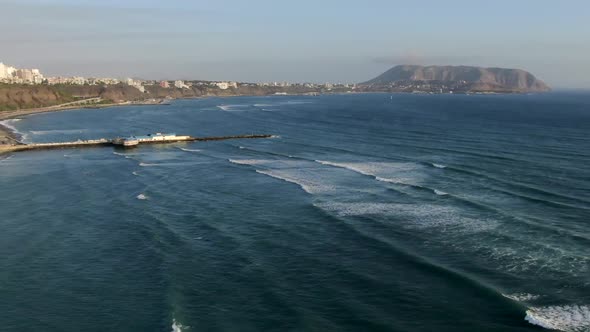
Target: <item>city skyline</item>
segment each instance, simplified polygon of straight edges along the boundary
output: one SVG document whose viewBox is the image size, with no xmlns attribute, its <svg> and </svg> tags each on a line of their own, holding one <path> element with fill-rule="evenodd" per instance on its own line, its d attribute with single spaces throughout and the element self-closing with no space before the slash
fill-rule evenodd
<svg viewBox="0 0 590 332">
<path fill-rule="evenodd" d="M 174 1 L 126 1 L 124 5 L 113 1 L 56 1 L 26 0 L 1 2 L 5 14 L 0 26 L 11 33 L 0 36 L 0 42 L 5 46 L 0 53 L 0 61 L 22 68 L 40 68 L 46 76 L 131 77 L 161 80 L 192 79 L 250 82 L 336 82 L 357 83 L 367 80 L 397 64 L 454 65 L 518 68 L 530 71 L 555 88 L 590 88 L 590 80 L 585 74 L 590 68 L 590 48 L 585 41 L 590 29 L 584 14 L 590 7 L 583 1 L 572 1 L 566 6 L 545 1 L 499 2 L 484 4 L 461 1 L 451 1 L 444 4 L 432 1 L 418 5 L 395 1 L 373 1 L 362 5 L 331 1 L 320 4 L 304 1 L 293 4 L 275 4 L 269 1 L 255 1 L 246 3 L 227 1 L 217 4 L 199 4 Z M 109 15 L 108 25 L 102 18 Z"/>
</svg>

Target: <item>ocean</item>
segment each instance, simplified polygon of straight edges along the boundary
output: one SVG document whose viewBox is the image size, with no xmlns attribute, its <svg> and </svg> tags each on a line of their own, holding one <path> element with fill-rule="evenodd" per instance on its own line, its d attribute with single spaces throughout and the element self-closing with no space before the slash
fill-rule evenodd
<svg viewBox="0 0 590 332">
<path fill-rule="evenodd" d="M 48 142 L 168 132 L 197 136 L 272 134 L 274 138 L 152 145 L 123 150 L 106 147 L 18 152 L 0 157 L 0 331 L 512 331 L 590 331 L 590 93 L 552 93 L 539 95 L 444 95 L 380 94 L 211 98 L 173 101 L 169 106 L 132 106 L 38 114 L 4 122 L 18 130 L 26 142 Z"/>
</svg>

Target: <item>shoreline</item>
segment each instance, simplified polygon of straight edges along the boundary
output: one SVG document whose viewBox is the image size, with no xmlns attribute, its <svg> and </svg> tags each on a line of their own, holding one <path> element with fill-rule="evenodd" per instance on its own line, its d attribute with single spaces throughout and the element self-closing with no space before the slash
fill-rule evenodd
<svg viewBox="0 0 590 332">
<path fill-rule="evenodd" d="M 165 99 L 158 99 L 157 101 L 137 102 L 138 103 L 130 102 L 112 103 L 108 104 L 86 105 L 64 106 L 57 105 L 53 106 L 34 108 L 0 112 L 0 154 L 8 152 L 20 150 L 19 146 L 22 145 L 21 138 L 17 131 L 3 123 L 3 121 L 10 120 L 25 116 L 36 114 L 84 109 L 98 109 L 125 106 L 139 106 L 164 105 Z"/>
<path fill-rule="evenodd" d="M 12 119 L 17 118 L 21 116 L 35 114 L 64 111 L 70 110 L 87 109 L 97 109 L 121 106 L 140 106 L 159 105 L 163 105 L 164 101 L 163 99 L 158 99 L 158 101 L 150 102 L 152 101 L 144 102 L 126 102 L 105 104 L 85 105 L 62 106 L 58 105 L 45 107 L 25 109 L 14 110 L 10 111 L 6 111 L 0 112 L 0 121 Z"/>
</svg>

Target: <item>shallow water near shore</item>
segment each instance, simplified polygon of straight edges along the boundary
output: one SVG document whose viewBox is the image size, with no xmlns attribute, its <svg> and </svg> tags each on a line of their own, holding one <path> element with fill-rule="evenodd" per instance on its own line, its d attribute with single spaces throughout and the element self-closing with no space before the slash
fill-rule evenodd
<svg viewBox="0 0 590 332">
<path fill-rule="evenodd" d="M 167 144 L 123 150 L 108 147 L 20 152 L 0 158 L 0 331 L 499 331 L 590 331 L 590 167 L 590 94 L 553 93 L 542 95 L 393 95 L 379 94 L 303 97 L 240 97 L 174 101 L 170 106 L 135 106 L 31 115 L 10 123 L 27 142 L 50 142 L 164 132 L 196 136 L 272 134 L 272 139 Z"/>
</svg>

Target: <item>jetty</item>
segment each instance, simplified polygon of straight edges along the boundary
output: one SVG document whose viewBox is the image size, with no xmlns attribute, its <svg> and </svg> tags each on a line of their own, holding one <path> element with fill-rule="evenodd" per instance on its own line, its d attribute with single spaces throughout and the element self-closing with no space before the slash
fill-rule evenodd
<svg viewBox="0 0 590 332">
<path fill-rule="evenodd" d="M 80 140 L 64 142 L 36 143 L 31 143 L 27 144 L 20 142 L 14 145 L 4 146 L 0 149 L 0 153 L 7 152 L 31 150 L 52 149 L 91 147 L 110 146 L 126 148 L 131 148 L 146 144 L 165 144 L 181 142 L 210 141 L 215 141 L 235 139 L 251 139 L 272 138 L 274 135 L 262 134 L 224 136 L 204 137 L 194 137 L 186 135 L 179 136 L 175 134 L 167 134 L 158 133 L 142 136 L 119 137 L 111 139 L 104 138 L 91 140 Z"/>
</svg>

